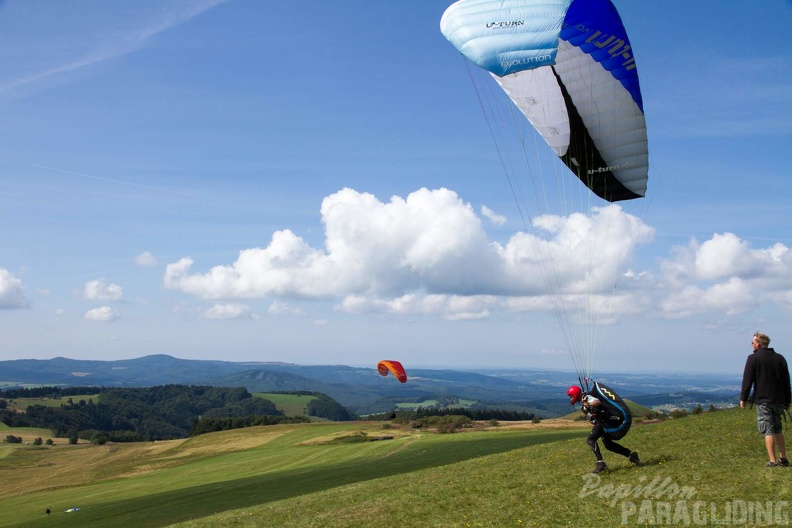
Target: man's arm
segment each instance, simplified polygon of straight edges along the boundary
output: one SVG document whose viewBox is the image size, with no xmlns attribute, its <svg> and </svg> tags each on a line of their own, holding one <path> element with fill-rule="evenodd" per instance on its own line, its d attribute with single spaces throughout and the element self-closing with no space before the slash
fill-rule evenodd
<svg viewBox="0 0 792 528">
<path fill-rule="evenodd" d="M 754 356 L 752 355 L 747 358 L 744 370 L 741 389 L 740 400 L 740 405 L 743 409 L 745 406 L 745 402 L 747 402 L 750 395 L 751 389 L 755 382 L 755 371 L 753 363 Z"/>
</svg>

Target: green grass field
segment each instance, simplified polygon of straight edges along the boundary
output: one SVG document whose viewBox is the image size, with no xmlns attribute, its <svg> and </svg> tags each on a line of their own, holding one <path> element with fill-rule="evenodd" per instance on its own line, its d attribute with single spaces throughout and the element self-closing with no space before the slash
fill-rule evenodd
<svg viewBox="0 0 792 528">
<path fill-rule="evenodd" d="M 60 399 L 52 398 L 16 398 L 7 400 L 9 408 L 15 410 L 23 410 L 32 405 L 39 405 L 47 407 L 59 407 L 63 404 L 67 404 L 70 398 L 73 403 L 78 403 L 81 399 L 87 402 L 92 399 L 94 403 L 98 403 L 100 395 L 98 394 L 94 394 L 92 395 L 76 395 L 64 397 Z"/>
<path fill-rule="evenodd" d="M 272 393 L 252 393 L 254 397 L 258 397 L 266 399 L 273 402 L 277 409 L 289 416 L 307 416 L 306 409 L 307 404 L 316 398 L 316 396 L 308 395 L 284 394 Z"/>
<path fill-rule="evenodd" d="M 182 441 L 96 446 L 3 446 L 9 453 L 0 458 L 0 474 L 5 484 L 0 503 L 0 527 L 223 527 L 562 526 L 664 525 L 687 513 L 690 525 L 707 525 L 724 519 L 726 504 L 752 508 L 750 520 L 764 513 L 765 504 L 792 496 L 792 468 L 765 468 L 766 456 L 761 436 L 756 432 L 753 412 L 734 409 L 635 427 L 622 443 L 639 452 L 645 464 L 635 468 L 618 455 L 604 452 L 611 469 L 595 482 L 589 473 L 595 462 L 585 442 L 587 427 L 551 428 L 550 420 L 517 428 L 504 422 L 501 426 L 452 434 L 438 434 L 373 423 L 283 425 L 213 433 Z M 393 435 L 393 440 L 348 444 L 331 442 L 333 438 L 364 430 L 370 436 Z M 790 516 L 790 506 L 775 512 L 770 513 Z M 73 505 L 81 509 L 75 513 L 62 513 Z M 48 505 L 55 511 L 50 517 L 43 514 Z"/>
</svg>

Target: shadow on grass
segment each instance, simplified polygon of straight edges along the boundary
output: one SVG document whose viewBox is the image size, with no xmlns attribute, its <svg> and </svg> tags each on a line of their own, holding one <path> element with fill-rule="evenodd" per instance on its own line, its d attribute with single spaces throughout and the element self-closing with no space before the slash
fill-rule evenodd
<svg viewBox="0 0 792 528">
<path fill-rule="evenodd" d="M 48 527 L 68 528 L 73 527 L 88 528 L 92 527 L 157 528 L 230 510 L 327 490 L 336 487 L 428 468 L 451 464 L 478 457 L 579 436 L 579 432 L 573 430 L 537 435 L 521 435 L 487 436 L 453 444 L 453 449 L 445 442 L 417 443 L 387 457 L 362 463 L 358 460 L 319 469 L 306 468 L 227 481 L 210 483 L 111 503 L 80 504 L 81 511 L 73 513 L 62 513 L 12 526 L 29 528 Z"/>
<path fill-rule="evenodd" d="M 674 458 L 675 457 L 661 456 L 655 456 L 648 458 L 641 457 L 640 465 L 636 466 L 628 461 L 624 458 L 618 457 L 618 459 L 609 462 L 606 460 L 608 467 L 607 471 L 602 474 L 604 475 L 607 473 L 619 473 L 631 471 L 639 471 L 644 467 L 658 466 L 665 463 Z"/>
<path fill-rule="evenodd" d="M 647 458 L 641 458 L 641 462 L 639 468 L 642 466 L 658 466 L 676 458 L 677 457 L 671 457 L 667 455 L 662 455 L 658 456 L 655 456 Z"/>
</svg>

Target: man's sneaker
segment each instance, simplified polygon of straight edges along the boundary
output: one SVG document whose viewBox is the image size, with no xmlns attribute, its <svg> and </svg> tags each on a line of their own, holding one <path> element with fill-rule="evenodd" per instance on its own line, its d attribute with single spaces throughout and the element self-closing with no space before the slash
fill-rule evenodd
<svg viewBox="0 0 792 528">
<path fill-rule="evenodd" d="M 785 467 L 789 466 L 789 462 L 788 459 L 784 458 L 780 458 L 779 463 L 780 465 Z"/>
<path fill-rule="evenodd" d="M 591 472 L 597 474 L 607 469 L 606 463 L 602 462 L 597 462 L 595 469 Z"/>
<path fill-rule="evenodd" d="M 768 467 L 777 467 L 781 465 L 781 464 L 778 463 L 773 461 L 769 461 L 766 465 Z"/>
<path fill-rule="evenodd" d="M 636 465 L 640 465 L 640 460 L 637 452 L 631 452 L 628 459 L 632 463 Z"/>
</svg>

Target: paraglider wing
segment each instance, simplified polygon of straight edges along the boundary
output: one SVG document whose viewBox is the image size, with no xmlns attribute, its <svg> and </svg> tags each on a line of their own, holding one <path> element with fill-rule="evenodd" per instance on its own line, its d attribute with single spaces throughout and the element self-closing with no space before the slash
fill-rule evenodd
<svg viewBox="0 0 792 528">
<path fill-rule="evenodd" d="M 648 151 L 645 120 L 635 61 L 622 21 L 610 0 L 461 0 L 448 7 L 441 20 L 441 31 L 460 52 L 480 67 L 490 72 L 509 97 L 575 175 L 598 196 L 611 202 L 642 197 L 646 193 L 648 174 Z"/>
<path fill-rule="evenodd" d="M 407 380 L 406 372 L 400 362 L 392 360 L 383 360 L 378 363 L 377 368 L 380 375 L 387 376 L 390 371 L 401 383 L 405 383 Z"/>
</svg>

